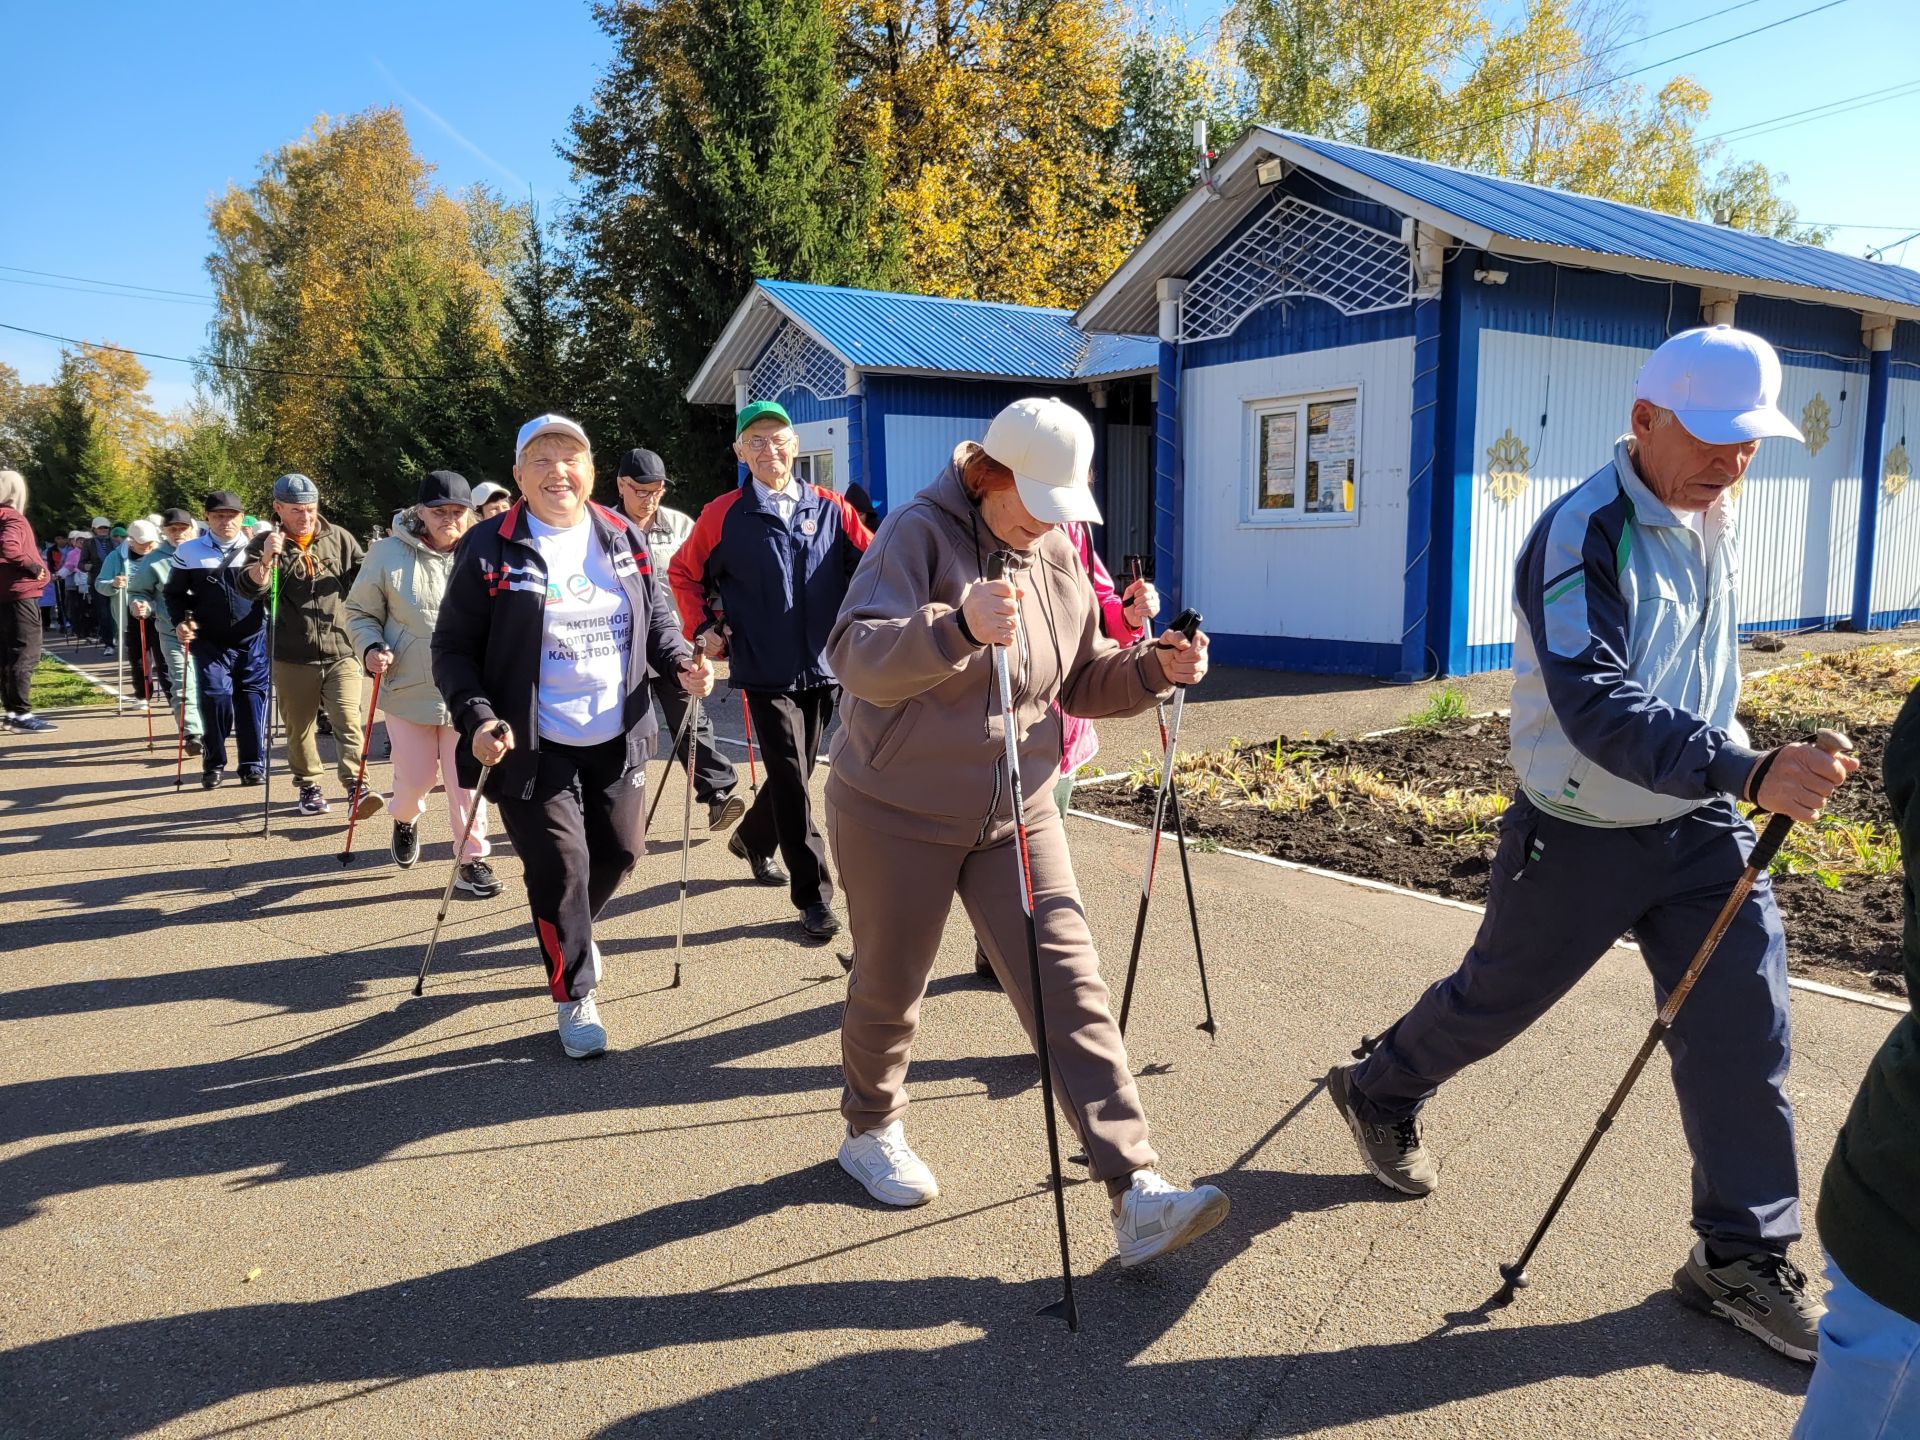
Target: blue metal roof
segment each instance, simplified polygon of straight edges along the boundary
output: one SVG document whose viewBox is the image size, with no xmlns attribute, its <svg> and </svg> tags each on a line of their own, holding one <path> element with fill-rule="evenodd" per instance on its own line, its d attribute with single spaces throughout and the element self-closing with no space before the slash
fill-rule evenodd
<svg viewBox="0 0 1920 1440">
<path fill-rule="evenodd" d="M 766 279 L 756 285 L 849 363 L 861 369 L 947 373 L 1041 380 L 1082 380 L 1154 370 L 1157 363 L 1157 342 L 1152 336 L 1087 334 L 1072 324 L 1072 312 L 1059 309 L 862 290 Z"/>
<path fill-rule="evenodd" d="M 1920 307 L 1920 272 L 1621 203 L 1478 173 L 1293 132 L 1273 130 L 1276 135 L 1430 208 L 1461 219 L 1498 237 L 1719 274 L 1734 280 L 1765 281 Z"/>
</svg>

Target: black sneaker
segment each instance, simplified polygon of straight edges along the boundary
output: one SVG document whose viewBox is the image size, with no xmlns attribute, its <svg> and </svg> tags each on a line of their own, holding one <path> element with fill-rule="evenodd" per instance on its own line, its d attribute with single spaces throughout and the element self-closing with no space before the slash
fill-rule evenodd
<svg viewBox="0 0 1920 1440">
<path fill-rule="evenodd" d="M 357 782 L 347 787 L 346 800 L 356 817 L 360 819 L 368 819 L 385 806 L 385 801 L 383 796 L 371 786 Z"/>
<path fill-rule="evenodd" d="M 330 806 L 319 785 L 310 783 L 301 783 L 299 787 L 297 806 L 298 812 L 303 815 L 316 816 L 328 813 Z"/>
<path fill-rule="evenodd" d="M 320 736 L 330 736 L 334 734 L 329 718 L 323 710 L 316 716 L 316 733 Z"/>
<path fill-rule="evenodd" d="M 1818 1324 L 1827 1307 L 1809 1293 L 1808 1276 L 1787 1257 L 1760 1251 L 1742 1255 L 1715 1266 L 1703 1241 L 1697 1241 L 1673 1281 L 1677 1296 L 1690 1307 L 1725 1320 L 1751 1334 L 1772 1349 L 1802 1363 L 1814 1364 L 1818 1347 Z"/>
<path fill-rule="evenodd" d="M 224 778 L 224 771 L 220 769 L 205 769 L 202 774 L 201 781 L 203 790 L 211 791 L 217 788 L 222 782 Z"/>
<path fill-rule="evenodd" d="M 746 809 L 745 802 L 735 794 L 709 804 L 707 808 L 709 831 L 716 833 L 730 828 L 744 816 Z"/>
<path fill-rule="evenodd" d="M 260 786 L 264 780 L 264 769 L 259 767 L 243 767 L 239 770 L 239 781 L 242 786 Z"/>
<path fill-rule="evenodd" d="M 988 988 L 1000 991 L 1003 987 L 983 948 L 977 944 L 974 959 L 975 978 Z"/>
<path fill-rule="evenodd" d="M 829 940 L 839 933 L 842 926 L 827 904 L 816 904 L 806 907 L 799 922 L 804 934 L 811 940 L 822 942 Z"/>
<path fill-rule="evenodd" d="M 1425 1196 L 1437 1186 L 1438 1166 L 1421 1142 L 1417 1118 L 1411 1117 L 1389 1124 L 1366 1122 L 1355 1113 L 1350 1083 L 1351 1065 L 1331 1068 L 1326 1078 L 1328 1095 L 1347 1124 L 1368 1171 L 1385 1186 L 1405 1194 Z"/>
<path fill-rule="evenodd" d="M 11 718 L 10 729 L 20 733 L 43 733 L 59 729 L 57 725 L 35 714 L 29 713 L 24 715 L 17 715 Z"/>
<path fill-rule="evenodd" d="M 728 853 L 747 862 L 756 881 L 766 886 L 783 886 L 789 883 L 789 877 L 772 856 L 757 855 L 750 852 L 740 832 L 736 829 L 728 844 Z"/>
<path fill-rule="evenodd" d="M 457 873 L 456 888 L 474 895 L 479 898 L 490 898 L 500 893 L 503 887 L 487 863 L 482 859 L 460 865 Z"/>
<path fill-rule="evenodd" d="M 197 757 L 202 754 L 204 747 L 201 736 L 189 735 L 185 741 L 185 754 L 190 757 Z"/>
<path fill-rule="evenodd" d="M 395 821 L 393 826 L 392 845 L 394 860 L 398 868 L 405 869 L 412 868 L 419 858 L 420 848 L 418 823 Z"/>
</svg>

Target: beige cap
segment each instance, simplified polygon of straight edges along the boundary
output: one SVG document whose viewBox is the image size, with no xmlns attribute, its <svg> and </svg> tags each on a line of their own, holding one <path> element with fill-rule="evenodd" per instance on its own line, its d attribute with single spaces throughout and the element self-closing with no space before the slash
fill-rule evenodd
<svg viewBox="0 0 1920 1440">
<path fill-rule="evenodd" d="M 1034 397 L 1016 401 L 994 418 L 982 445 L 987 454 L 1013 472 L 1020 499 L 1035 519 L 1049 523 L 1100 523 L 1102 517 L 1089 489 L 1095 441 L 1090 424 L 1080 412 L 1059 399 Z"/>
</svg>

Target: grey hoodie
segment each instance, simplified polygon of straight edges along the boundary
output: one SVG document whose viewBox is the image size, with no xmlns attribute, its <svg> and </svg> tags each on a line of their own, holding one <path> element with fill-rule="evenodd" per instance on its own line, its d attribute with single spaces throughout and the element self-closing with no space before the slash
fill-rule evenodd
<svg viewBox="0 0 1920 1440">
<path fill-rule="evenodd" d="M 1002 724 L 990 648 L 970 645 L 956 611 L 967 585 L 984 577 L 988 554 L 1001 547 L 965 493 L 959 469 L 978 447 L 968 441 L 934 483 L 887 519 L 850 581 L 847 597 L 828 641 L 827 659 L 845 690 L 826 789 L 829 805 L 884 833 L 947 844 L 993 844 L 1010 826 Z M 1056 698 L 1067 712 L 1090 719 L 1143 713 L 1172 688 L 1151 645 L 1124 650 L 1104 634 L 1097 598 L 1071 544 L 1056 531 L 1017 561 L 1011 576 L 1021 588 L 1024 650 L 1010 651 L 1023 787 L 1029 822 L 1050 814 L 1063 743 Z"/>
<path fill-rule="evenodd" d="M 411 508 L 395 514 L 390 534 L 375 542 L 367 553 L 345 602 L 347 627 L 356 655 L 363 661 L 370 650 L 383 647 L 392 651 L 396 659 L 382 678 L 379 709 L 389 716 L 424 725 L 446 725 L 452 723 L 432 675 L 431 638 L 453 563 L 453 552 L 434 552 L 421 537 Z"/>
</svg>

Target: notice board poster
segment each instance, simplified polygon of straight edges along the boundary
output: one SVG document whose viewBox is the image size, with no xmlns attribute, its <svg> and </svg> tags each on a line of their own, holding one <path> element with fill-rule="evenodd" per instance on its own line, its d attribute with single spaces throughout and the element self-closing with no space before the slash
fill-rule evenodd
<svg viewBox="0 0 1920 1440">
<path fill-rule="evenodd" d="M 1307 439 L 1306 470 L 1302 508 L 1306 514 L 1351 514 L 1354 508 L 1357 403 L 1354 398 L 1310 403 L 1307 408 Z"/>
<path fill-rule="evenodd" d="M 1295 504 L 1298 463 L 1298 411 L 1290 409 L 1262 415 L 1260 426 L 1259 485 L 1257 500 L 1261 510 L 1292 510 Z"/>
</svg>

